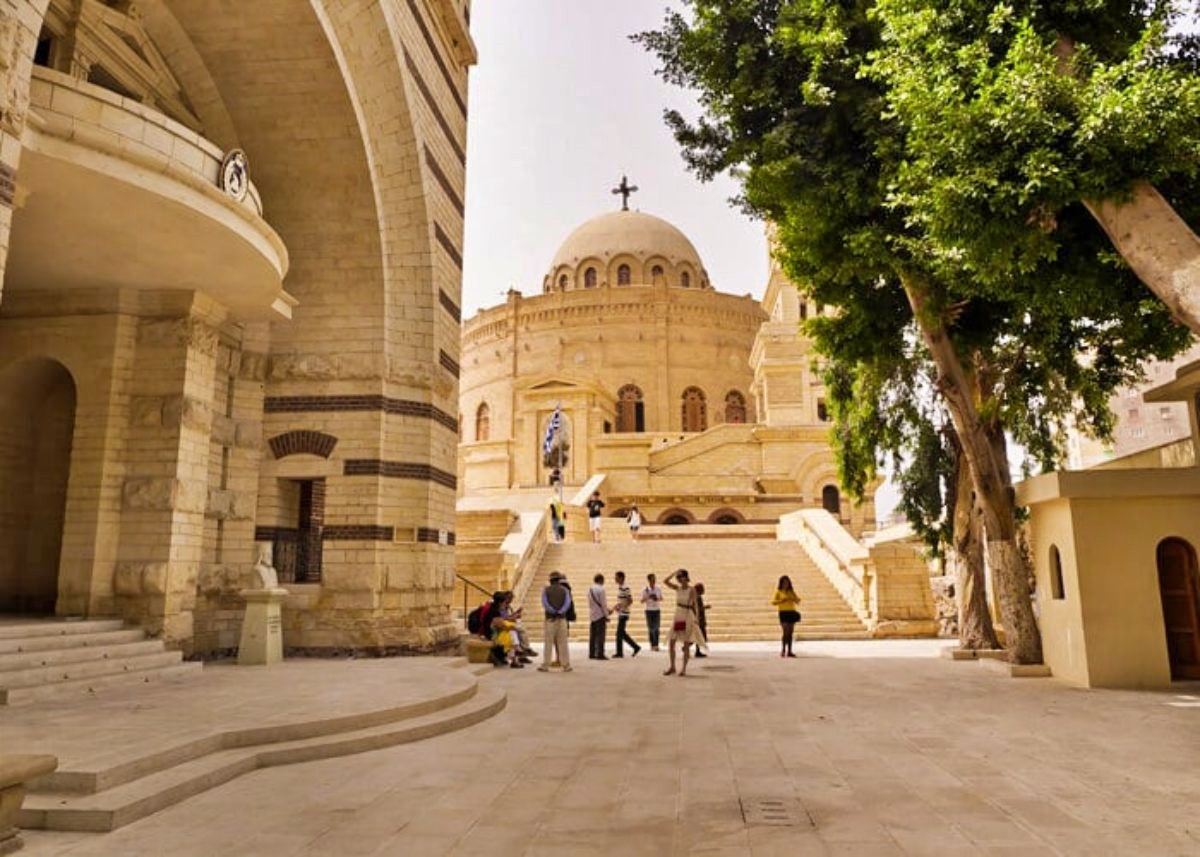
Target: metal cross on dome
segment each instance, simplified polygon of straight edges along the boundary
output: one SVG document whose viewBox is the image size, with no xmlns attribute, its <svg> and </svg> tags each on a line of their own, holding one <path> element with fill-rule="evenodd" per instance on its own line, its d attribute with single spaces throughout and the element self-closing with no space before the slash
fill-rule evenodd
<svg viewBox="0 0 1200 857">
<path fill-rule="evenodd" d="M 620 185 L 612 190 L 612 194 L 622 196 L 622 211 L 628 211 L 628 201 L 631 194 L 639 190 L 638 186 L 632 186 L 628 184 L 627 177 L 623 174 Z"/>
</svg>

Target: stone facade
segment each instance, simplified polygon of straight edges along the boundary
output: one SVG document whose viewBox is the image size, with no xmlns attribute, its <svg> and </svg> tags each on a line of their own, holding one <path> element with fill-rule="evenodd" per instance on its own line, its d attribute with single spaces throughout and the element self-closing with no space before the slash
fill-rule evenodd
<svg viewBox="0 0 1200 857">
<path fill-rule="evenodd" d="M 235 593 L 249 583 L 257 541 L 269 541 L 290 598 L 284 610 L 285 646 L 296 650 L 430 651 L 451 641 L 457 400 L 468 68 L 475 60 L 464 0 L 272 0 L 216 5 L 200 0 L 139 0 L 133 3 L 0 0 L 0 274 L 0 610 L 125 617 L 189 652 L 205 655 L 236 647 L 242 606 Z M 234 149 L 246 153 L 249 181 L 229 171 Z"/>
<path fill-rule="evenodd" d="M 555 408 L 561 409 L 567 443 L 562 469 L 566 484 L 578 486 L 602 473 L 608 514 L 620 515 L 636 502 L 647 523 L 769 523 L 800 507 L 826 505 L 856 535 L 873 523 L 873 502 L 855 508 L 839 493 L 821 384 L 810 342 L 799 330 L 801 320 L 816 311 L 774 265 L 764 300 L 715 291 L 695 248 L 682 232 L 659 218 L 638 212 L 620 211 L 595 217 L 572 232 L 555 255 L 536 297 L 511 291 L 505 304 L 484 310 L 466 322 L 463 329 L 459 478 L 462 495 L 494 495 L 546 485 L 559 451 L 544 455 L 542 443 Z"/>
</svg>

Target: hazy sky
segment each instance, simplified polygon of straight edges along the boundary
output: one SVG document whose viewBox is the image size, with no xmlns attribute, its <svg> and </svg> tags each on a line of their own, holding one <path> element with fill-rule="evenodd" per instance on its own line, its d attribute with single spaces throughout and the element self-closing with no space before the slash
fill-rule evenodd
<svg viewBox="0 0 1200 857">
<path fill-rule="evenodd" d="M 463 301 L 464 315 L 503 302 L 503 293 L 512 286 L 528 294 L 538 294 L 553 255 L 567 234 L 586 219 L 619 208 L 619 198 L 610 193 L 625 172 L 640 189 L 629 206 L 670 220 L 694 242 L 717 290 L 761 296 L 767 273 L 767 254 L 762 224 L 747 218 L 727 203 L 737 190 L 729 179 L 702 184 L 684 168 L 677 146 L 660 117 L 665 106 L 695 111 L 691 96 L 658 80 L 653 59 L 627 38 L 629 34 L 659 25 L 668 0 L 477 0 L 472 6 L 472 33 L 478 48 L 479 64 L 471 71 Z"/>
</svg>

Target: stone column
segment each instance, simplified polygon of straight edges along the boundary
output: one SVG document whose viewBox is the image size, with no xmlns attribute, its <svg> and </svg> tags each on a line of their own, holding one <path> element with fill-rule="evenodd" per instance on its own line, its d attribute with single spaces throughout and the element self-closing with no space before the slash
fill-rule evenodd
<svg viewBox="0 0 1200 857">
<path fill-rule="evenodd" d="M 123 507 L 121 540 L 114 583 L 119 608 L 125 616 L 190 653 L 197 582 L 203 551 L 204 520 L 208 496 L 209 455 L 220 308 L 203 296 L 180 293 L 189 303 L 182 315 L 143 317 L 139 325 L 132 391 L 133 395 Z M 163 297 L 163 310 L 178 309 L 176 296 Z"/>
<path fill-rule="evenodd" d="M 20 142 L 29 102 L 29 89 L 33 56 L 42 19 L 48 0 L 0 0 L 0 302 L 3 298 L 3 283 L 8 251 L 16 189 L 16 176 L 22 147 Z"/>
</svg>

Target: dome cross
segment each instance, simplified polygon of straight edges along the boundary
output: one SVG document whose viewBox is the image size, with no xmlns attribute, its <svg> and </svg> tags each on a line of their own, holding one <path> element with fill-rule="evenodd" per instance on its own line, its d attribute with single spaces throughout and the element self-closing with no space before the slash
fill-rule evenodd
<svg viewBox="0 0 1200 857">
<path fill-rule="evenodd" d="M 620 185 L 612 190 L 612 194 L 622 196 L 622 211 L 628 211 L 628 200 L 630 195 L 640 189 L 636 186 L 632 186 L 628 184 L 627 177 L 623 174 Z"/>
</svg>

